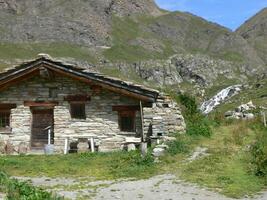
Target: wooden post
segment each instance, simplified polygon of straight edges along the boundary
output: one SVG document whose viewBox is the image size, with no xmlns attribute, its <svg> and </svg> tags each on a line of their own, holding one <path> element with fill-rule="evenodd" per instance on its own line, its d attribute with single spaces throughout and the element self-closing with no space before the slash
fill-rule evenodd
<svg viewBox="0 0 267 200">
<path fill-rule="evenodd" d="M 64 152 L 65 155 L 68 154 L 69 146 L 69 138 L 65 138 Z"/>
<path fill-rule="evenodd" d="M 263 121 L 265 128 L 267 126 L 266 119 L 266 115 L 265 111 L 261 114 L 263 114 Z"/>
<path fill-rule="evenodd" d="M 147 145 L 144 133 L 144 127 L 143 114 L 143 110 L 142 101 L 140 101 L 140 108 L 141 124 L 141 153 L 143 157 L 147 154 Z"/>
<path fill-rule="evenodd" d="M 90 140 L 91 152 L 94 153 L 95 151 L 94 142 L 94 138 L 91 138 Z"/>
<path fill-rule="evenodd" d="M 143 157 L 147 155 L 147 143 L 143 142 L 141 144 L 141 153 Z"/>
<path fill-rule="evenodd" d="M 144 129 L 143 113 L 143 111 L 142 100 L 141 102 L 140 100 L 140 110 L 141 124 L 141 142 L 145 142 Z"/>
<path fill-rule="evenodd" d="M 48 131 L 48 145 L 51 145 L 51 128 L 49 128 Z"/>
</svg>

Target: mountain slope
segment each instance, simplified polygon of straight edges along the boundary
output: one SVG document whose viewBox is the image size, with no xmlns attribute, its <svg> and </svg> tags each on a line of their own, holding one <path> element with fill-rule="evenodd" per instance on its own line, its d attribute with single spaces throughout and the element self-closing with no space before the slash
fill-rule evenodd
<svg viewBox="0 0 267 200">
<path fill-rule="evenodd" d="M 210 88 L 205 94 L 213 94 L 214 91 L 233 84 L 245 84 L 249 80 L 266 71 L 264 60 L 258 56 L 258 52 L 239 34 L 219 25 L 205 20 L 189 13 L 164 11 L 158 8 L 153 0 L 38 0 L 0 0 L 0 70 L 27 59 L 35 58 L 38 53 L 49 53 L 52 57 L 66 60 L 87 66 L 114 76 L 118 76 L 149 85 L 152 80 L 152 86 L 165 88 L 170 85 L 174 85 L 180 89 L 190 89 L 204 97 L 202 89 Z"/>
<path fill-rule="evenodd" d="M 256 50 L 259 56 L 267 63 L 267 56 L 266 58 L 267 50 L 267 8 L 265 8 L 243 24 L 240 28 L 238 28 L 236 32 L 239 34 L 251 44 Z"/>
<path fill-rule="evenodd" d="M 152 0 L 133 0 L 129 1 L 117 0 L 91 0 L 87 1 L 81 0 L 72 0 L 68 1 L 60 0 L 27 0 L 23 1 L 19 0 L 0 0 L 0 29 L 1 41 L 31 42 L 40 41 L 58 41 L 82 45 L 103 45 L 109 42 L 109 32 L 111 24 L 111 18 L 112 14 L 123 16 L 130 14 L 137 14 L 150 13 L 154 16 L 159 15 L 161 12 L 156 6 Z"/>
</svg>

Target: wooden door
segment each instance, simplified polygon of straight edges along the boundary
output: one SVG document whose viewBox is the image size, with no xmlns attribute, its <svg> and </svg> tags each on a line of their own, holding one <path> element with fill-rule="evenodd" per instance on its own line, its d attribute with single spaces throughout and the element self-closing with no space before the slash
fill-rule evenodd
<svg viewBox="0 0 267 200">
<path fill-rule="evenodd" d="M 53 143 L 54 138 L 53 135 L 53 126 L 54 120 L 53 109 L 38 108 L 34 108 L 33 110 L 32 108 L 32 128 L 31 143 L 31 147 L 34 148 L 44 148 L 45 145 L 48 144 L 48 130 L 44 130 L 48 127 L 51 126 L 51 135 L 52 145 Z"/>
</svg>

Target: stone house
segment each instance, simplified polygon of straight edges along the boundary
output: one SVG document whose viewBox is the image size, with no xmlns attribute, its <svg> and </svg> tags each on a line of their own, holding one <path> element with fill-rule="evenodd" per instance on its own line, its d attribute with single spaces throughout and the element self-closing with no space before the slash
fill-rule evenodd
<svg viewBox="0 0 267 200">
<path fill-rule="evenodd" d="M 0 74 L 0 151 L 8 153 L 19 153 L 43 149 L 46 144 L 53 143 L 56 153 L 62 153 L 66 147 L 66 138 L 68 142 L 68 148 L 75 148 L 75 143 L 80 140 L 85 140 L 88 145 L 88 150 L 94 148 L 99 151 L 107 151 L 118 150 L 131 143 L 137 145 L 142 141 L 148 141 L 152 138 L 163 137 L 171 133 L 184 131 L 185 127 L 184 120 L 178 107 L 170 98 L 162 96 L 158 91 L 138 85 L 102 75 L 79 67 L 67 64 L 52 59 L 46 55 L 40 55 L 37 59 L 23 63 Z M 51 134 L 48 134 L 48 129 Z"/>
</svg>

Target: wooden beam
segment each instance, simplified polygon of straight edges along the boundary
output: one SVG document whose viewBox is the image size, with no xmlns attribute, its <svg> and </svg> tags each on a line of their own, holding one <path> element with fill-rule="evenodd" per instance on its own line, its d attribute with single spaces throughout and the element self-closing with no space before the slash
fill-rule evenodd
<svg viewBox="0 0 267 200">
<path fill-rule="evenodd" d="M 80 101 L 84 102 L 92 100 L 91 99 L 90 95 L 69 95 L 65 97 L 64 98 L 65 101 L 70 101 L 68 102 L 74 101 L 78 102 Z"/>
<path fill-rule="evenodd" d="M 4 109 L 2 110 L 7 109 L 8 110 L 9 109 L 13 109 L 17 107 L 17 105 L 15 104 L 4 103 L 0 103 L 0 109 Z"/>
<path fill-rule="evenodd" d="M 28 73 L 24 73 L 18 76 L 14 77 L 11 78 L 7 80 L 0 83 L 0 91 L 1 91 L 5 89 L 18 83 L 28 79 L 34 76 L 34 75 L 38 75 L 39 73 L 38 67 L 33 69 L 26 72 Z"/>
<path fill-rule="evenodd" d="M 112 111 L 119 111 L 117 112 L 126 111 L 139 111 L 140 109 L 140 107 L 138 106 L 133 106 L 122 105 L 118 106 L 114 106 L 112 107 Z"/>
<path fill-rule="evenodd" d="M 138 100 L 141 100 L 147 102 L 152 102 L 155 100 L 152 98 L 148 97 L 128 91 L 125 89 L 120 88 L 116 87 L 103 83 L 97 81 L 89 80 L 89 78 L 82 77 L 80 76 L 67 71 L 64 71 L 61 69 L 56 68 L 56 66 L 51 66 L 47 64 L 48 65 L 44 65 L 48 68 L 59 73 L 77 80 L 96 86 L 96 85 L 114 92 L 117 93 L 134 98 Z"/>
<path fill-rule="evenodd" d="M 24 104 L 24 106 L 35 107 L 54 107 L 58 105 L 58 102 L 54 101 L 42 102 L 29 101 L 25 101 Z"/>
</svg>

